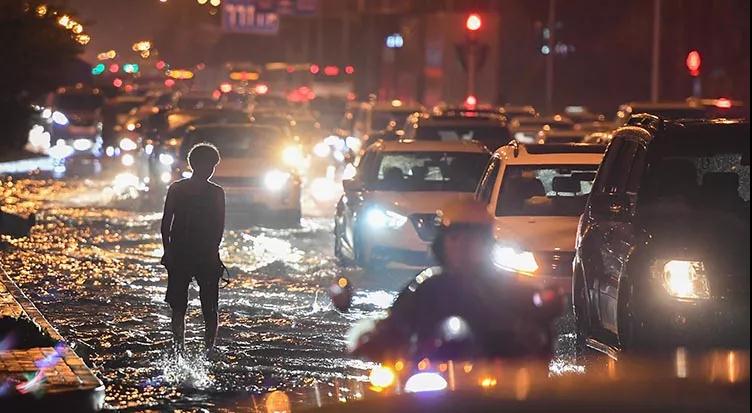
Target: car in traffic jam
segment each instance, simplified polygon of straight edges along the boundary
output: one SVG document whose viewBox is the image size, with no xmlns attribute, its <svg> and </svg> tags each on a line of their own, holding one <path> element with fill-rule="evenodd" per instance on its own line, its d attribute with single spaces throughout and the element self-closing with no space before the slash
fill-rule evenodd
<svg viewBox="0 0 752 413">
<path fill-rule="evenodd" d="M 6 0 L 0 8 L 0 233 L 0 412 L 184 411 L 259 412 L 749 412 L 750 250 L 749 4 L 748 0 L 605 2 L 262 0 L 130 1 L 126 2 Z"/>
</svg>

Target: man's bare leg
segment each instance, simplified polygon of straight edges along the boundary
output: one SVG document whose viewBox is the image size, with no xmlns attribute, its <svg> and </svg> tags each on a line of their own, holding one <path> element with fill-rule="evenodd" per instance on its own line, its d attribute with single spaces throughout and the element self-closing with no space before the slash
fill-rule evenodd
<svg viewBox="0 0 752 413">
<path fill-rule="evenodd" d="M 171 326 L 173 335 L 173 340 L 176 350 L 179 354 L 183 354 L 185 348 L 184 344 L 185 338 L 185 310 L 177 310 L 173 309 L 172 314 Z"/>
<path fill-rule="evenodd" d="M 207 354 L 212 354 L 213 352 L 217 334 L 218 330 L 218 314 L 216 309 L 211 309 L 203 312 L 204 317 L 205 329 L 204 341 L 205 347 Z"/>
</svg>

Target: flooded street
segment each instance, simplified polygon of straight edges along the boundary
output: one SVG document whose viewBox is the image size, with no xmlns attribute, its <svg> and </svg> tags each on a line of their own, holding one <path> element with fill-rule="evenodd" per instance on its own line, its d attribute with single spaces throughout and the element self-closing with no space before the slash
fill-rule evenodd
<svg viewBox="0 0 752 413">
<path fill-rule="evenodd" d="M 217 360 L 210 363 L 199 356 L 203 330 L 197 287 L 192 285 L 187 322 L 188 359 L 177 362 L 171 356 L 170 310 L 164 299 L 167 273 L 159 263 L 162 252 L 159 230 L 161 195 L 138 194 L 136 198 L 121 199 L 113 193 L 111 178 L 54 180 L 34 179 L 10 180 L 3 183 L 2 192 L 8 212 L 36 212 L 38 223 L 28 239 L 12 240 L 0 254 L 2 265 L 63 336 L 69 339 L 105 384 L 107 408 L 132 411 L 166 408 L 253 411 L 256 397 L 272 389 L 294 390 L 342 379 L 364 379 L 368 364 L 345 357 L 346 332 L 358 319 L 382 316 L 399 290 L 415 271 L 390 269 L 383 274 L 366 274 L 356 269 L 340 270 L 332 254 L 332 212 L 304 202 L 304 216 L 300 229 L 232 228 L 226 230 L 221 255 L 231 274 L 230 283 L 220 290 L 220 324 Z M 336 275 L 350 276 L 357 291 L 352 311 L 347 314 L 338 313 L 331 305 L 325 291 Z M 573 364 L 573 335 L 563 332 L 558 341 L 558 356 L 551 366 L 552 374 L 582 371 L 582 367 Z"/>
</svg>

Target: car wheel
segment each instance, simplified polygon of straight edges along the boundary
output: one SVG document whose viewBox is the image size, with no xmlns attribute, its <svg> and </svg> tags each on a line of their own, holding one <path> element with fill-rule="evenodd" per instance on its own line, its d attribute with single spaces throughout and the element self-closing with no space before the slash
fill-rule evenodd
<svg viewBox="0 0 752 413">
<path fill-rule="evenodd" d="M 575 329 L 576 343 L 579 350 L 586 348 L 586 340 L 591 336 L 592 328 L 592 320 L 590 313 L 588 294 L 587 287 L 582 270 L 576 271 L 573 286 L 573 309 L 575 321 Z"/>
<path fill-rule="evenodd" d="M 285 211 L 280 214 L 281 221 L 285 227 L 299 227 L 302 215 L 300 209 L 291 210 Z"/>
<path fill-rule="evenodd" d="M 337 218 L 335 216 L 334 239 L 334 254 L 338 265 L 345 266 L 349 264 L 349 260 L 345 256 L 342 250 L 342 230 L 339 223 Z"/>
</svg>

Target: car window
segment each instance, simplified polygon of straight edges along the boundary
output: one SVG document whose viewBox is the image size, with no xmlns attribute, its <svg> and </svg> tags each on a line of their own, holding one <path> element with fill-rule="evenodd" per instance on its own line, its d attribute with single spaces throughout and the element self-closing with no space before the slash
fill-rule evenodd
<svg viewBox="0 0 752 413">
<path fill-rule="evenodd" d="M 392 191 L 449 191 L 472 192 L 476 189 L 478 181 L 489 158 L 488 154 L 480 153 L 452 152 L 389 152 L 383 154 L 378 164 L 377 173 L 373 182 L 374 189 Z"/>
<path fill-rule="evenodd" d="M 507 165 L 505 170 L 497 202 L 496 216 L 577 216 L 582 213 L 588 196 L 591 192 L 598 165 Z"/>
<path fill-rule="evenodd" d="M 619 141 L 616 147 L 610 147 L 604 165 L 608 167 L 603 171 L 604 175 L 599 183 L 598 192 L 602 192 L 612 194 L 625 192 L 630 169 L 636 153 L 638 145 L 635 141 L 624 139 Z"/>
<path fill-rule="evenodd" d="M 476 196 L 478 200 L 486 204 L 490 201 L 494 186 L 497 179 L 500 167 L 500 159 L 493 156 L 487 167 L 480 184 L 479 184 Z"/>
<path fill-rule="evenodd" d="M 420 125 L 414 135 L 414 139 L 421 140 L 454 141 L 463 140 L 475 140 L 482 143 L 490 150 L 494 150 L 506 144 L 510 141 L 508 128 L 500 125 L 466 125 L 459 124 L 455 125 Z"/>
</svg>

